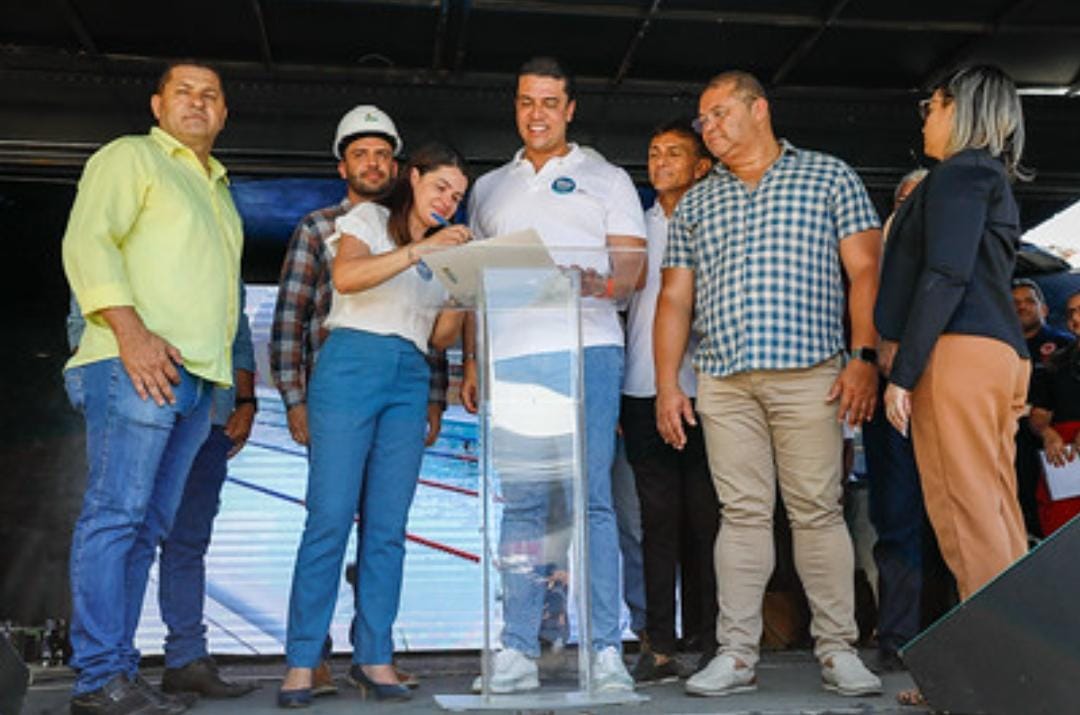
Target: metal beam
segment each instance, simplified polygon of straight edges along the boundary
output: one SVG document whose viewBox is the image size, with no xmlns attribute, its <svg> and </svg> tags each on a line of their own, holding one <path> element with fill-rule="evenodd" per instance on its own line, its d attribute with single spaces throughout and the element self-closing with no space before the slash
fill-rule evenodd
<svg viewBox="0 0 1080 715">
<path fill-rule="evenodd" d="M 619 86 L 623 81 L 628 73 L 637 50 L 647 33 L 653 19 L 659 9 L 662 0 L 654 0 L 643 18 L 637 32 L 628 47 L 626 52 L 612 81 L 612 86 Z"/>
<path fill-rule="evenodd" d="M 453 71 L 457 73 L 461 72 L 465 59 L 467 48 L 467 34 L 472 4 L 471 0 L 460 0 L 459 6 L 460 18 L 460 23 L 457 34 L 457 41 L 454 54 L 453 67 Z"/>
<path fill-rule="evenodd" d="M 992 35 L 999 34 L 1008 27 L 1008 23 L 1033 4 L 1035 0 L 1015 0 L 1002 11 L 995 20 L 986 30 L 961 42 L 936 63 L 926 75 L 920 80 L 920 87 L 927 90 L 934 86 L 943 79 L 965 59 L 969 56 L 976 47 Z"/>
<path fill-rule="evenodd" d="M 250 4 L 256 23 L 257 35 L 259 43 L 260 52 L 263 64 L 268 70 L 272 70 L 274 63 L 262 5 L 262 0 L 250 0 Z"/>
<path fill-rule="evenodd" d="M 1007 34 L 1045 34 L 1059 36 L 1080 36 L 1080 26 L 1067 23 L 1044 25 L 1008 25 L 996 28 L 991 22 L 860 18 L 836 18 L 832 27 L 844 29 L 904 32 L 938 32 L 964 34 L 985 34 L 991 31 Z M 640 18 L 640 10 L 632 6 L 601 4 L 583 2 L 565 3 L 548 0 L 473 0 L 472 7 L 482 11 L 527 14 L 539 14 L 633 20 Z M 800 28 L 814 29 L 821 25 L 820 16 L 794 13 L 680 9 L 667 8 L 656 12 L 655 20 Z"/>
<path fill-rule="evenodd" d="M 92 37 L 77 10 L 73 4 L 72 0 L 57 0 L 61 11 L 68 26 L 76 36 L 85 53 L 99 60 L 102 56 Z"/>
<path fill-rule="evenodd" d="M 820 26 L 803 40 L 785 59 L 781 65 L 773 75 L 770 84 L 774 86 L 780 84 L 813 48 L 828 29 L 834 26 L 843 10 L 849 4 L 850 0 L 837 0 Z"/>
<path fill-rule="evenodd" d="M 448 23 L 450 4 L 450 0 L 441 0 L 435 32 L 435 36 L 432 61 L 431 66 L 432 70 L 439 71 L 443 68 L 443 59 L 445 39 Z"/>
</svg>

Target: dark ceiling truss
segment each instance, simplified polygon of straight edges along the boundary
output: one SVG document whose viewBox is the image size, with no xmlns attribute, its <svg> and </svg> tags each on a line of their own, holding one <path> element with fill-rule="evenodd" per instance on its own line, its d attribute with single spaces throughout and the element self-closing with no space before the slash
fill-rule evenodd
<svg viewBox="0 0 1080 715">
<path fill-rule="evenodd" d="M 274 62 L 262 4 L 262 0 L 250 0 L 250 4 L 255 21 L 256 29 L 260 52 L 263 64 L 267 70 L 272 72 L 274 68 Z"/>
<path fill-rule="evenodd" d="M 927 20 L 838 17 L 831 21 L 830 26 L 841 29 L 910 32 L 942 32 L 962 34 L 1019 33 L 1064 36 L 1080 35 L 1080 25 L 1066 23 L 1052 24 L 1006 24 L 996 27 L 997 23 L 962 20 Z M 815 14 L 667 8 L 656 11 L 653 20 L 683 21 L 816 29 L 822 25 L 822 18 Z M 563 3 L 550 0 L 471 0 L 475 9 L 492 12 L 508 12 L 622 19 L 635 19 L 641 16 L 640 8 L 620 5 L 596 4 L 585 2 Z"/>
<path fill-rule="evenodd" d="M 436 26 L 431 68 L 433 71 L 438 72 L 444 68 L 444 49 L 449 21 L 450 8 L 451 0 L 441 0 L 439 7 L 438 18 Z"/>
<path fill-rule="evenodd" d="M 922 88 L 928 90 L 933 87 L 961 64 L 980 45 L 988 38 L 1000 33 L 1013 25 L 1009 24 L 1033 5 L 1036 0 L 1014 0 L 1001 12 L 995 20 L 984 32 L 978 33 L 962 42 L 943 58 L 935 63 L 933 69 L 919 82 Z"/>
<path fill-rule="evenodd" d="M 95 60 L 103 61 L 103 56 L 73 3 L 73 0 L 56 0 L 67 25 L 75 35 L 84 52 Z"/>
<path fill-rule="evenodd" d="M 622 83 L 629 71 L 638 48 L 648 31 L 660 7 L 662 0 L 654 0 L 642 19 L 637 31 L 621 61 L 612 82 L 613 87 Z"/>
<path fill-rule="evenodd" d="M 829 28 L 833 27 L 839 19 L 840 15 L 851 0 L 836 0 L 824 21 L 796 47 L 792 51 L 784 60 L 771 79 L 770 85 L 776 85 L 781 84 L 802 59 L 806 57 Z"/>
</svg>

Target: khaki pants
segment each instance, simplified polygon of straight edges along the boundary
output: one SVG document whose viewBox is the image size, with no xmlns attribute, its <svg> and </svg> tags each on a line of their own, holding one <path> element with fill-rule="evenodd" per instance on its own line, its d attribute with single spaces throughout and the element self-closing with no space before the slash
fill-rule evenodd
<svg viewBox="0 0 1080 715">
<path fill-rule="evenodd" d="M 945 561 L 956 578 L 961 599 L 965 599 L 1027 552 L 1026 530 L 1017 497 L 1014 461 L 1016 424 L 1024 408 L 1031 366 L 1006 343 L 985 337 L 946 334 L 938 339 L 924 372 L 912 393 L 912 435 L 926 507 Z"/>
<path fill-rule="evenodd" d="M 781 491 L 791 525 L 795 565 L 810 602 L 816 656 L 820 659 L 840 650 L 851 650 L 857 635 L 854 613 L 852 544 L 842 514 L 842 431 L 836 417 L 836 405 L 824 401 L 842 366 L 838 356 L 807 369 L 750 371 L 723 378 L 699 375 L 697 407 L 702 423 L 712 475 L 722 507 L 721 524 L 715 550 L 719 608 L 717 634 L 721 653 L 732 655 L 752 666 L 757 662 L 762 628 L 762 603 L 766 584 L 774 568 L 773 517 L 777 483 Z"/>
</svg>

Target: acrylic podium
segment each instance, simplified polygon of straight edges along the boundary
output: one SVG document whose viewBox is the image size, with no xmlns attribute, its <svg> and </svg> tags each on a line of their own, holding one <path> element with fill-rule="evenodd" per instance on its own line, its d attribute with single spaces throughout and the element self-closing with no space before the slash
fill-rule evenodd
<svg viewBox="0 0 1080 715">
<path fill-rule="evenodd" d="M 585 429 L 583 326 L 618 320 L 612 302 L 628 297 L 645 262 L 645 249 L 550 248 L 548 261 L 514 260 L 509 246 L 476 268 L 475 313 L 477 317 L 477 359 L 480 376 L 481 506 L 482 651 L 478 677 L 470 693 L 435 695 L 436 703 L 446 710 L 558 710 L 642 702 L 648 699 L 634 692 L 605 692 L 594 688 L 590 599 L 590 564 Z M 539 682 L 525 678 L 510 692 L 493 681 L 493 657 L 506 646 L 539 658 Z M 619 560 L 617 542 L 612 552 L 592 557 Z"/>
</svg>

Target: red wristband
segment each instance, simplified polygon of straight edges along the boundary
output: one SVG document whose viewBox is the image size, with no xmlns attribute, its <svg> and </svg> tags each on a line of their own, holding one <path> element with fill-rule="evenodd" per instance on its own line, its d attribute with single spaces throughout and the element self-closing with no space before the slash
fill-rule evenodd
<svg viewBox="0 0 1080 715">
<path fill-rule="evenodd" d="M 609 298 L 614 297 L 615 293 L 615 283 L 614 278 L 609 276 L 606 281 L 605 286 L 604 297 Z"/>
</svg>

